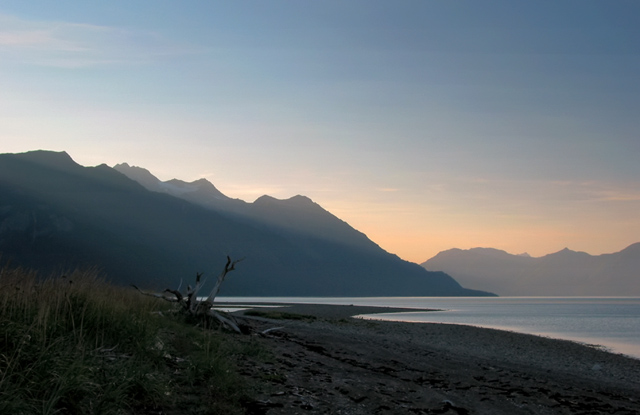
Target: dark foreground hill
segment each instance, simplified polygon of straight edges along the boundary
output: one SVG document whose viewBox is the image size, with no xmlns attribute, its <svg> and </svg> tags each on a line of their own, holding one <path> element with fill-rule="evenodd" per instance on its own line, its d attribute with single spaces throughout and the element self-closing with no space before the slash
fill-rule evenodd
<svg viewBox="0 0 640 415">
<path fill-rule="evenodd" d="M 421 265 L 430 270 L 442 270 L 453 276 L 459 282 L 507 296 L 640 296 L 640 243 L 636 243 L 619 252 L 595 256 L 566 249 L 538 258 L 520 255 L 513 255 L 501 250 L 486 248 L 476 248 L 467 250 L 453 249 L 441 252 Z"/>
<path fill-rule="evenodd" d="M 180 283 L 192 283 L 196 273 L 217 274 L 224 264 L 226 255 L 246 258 L 228 278 L 222 288 L 221 295 L 272 296 L 396 296 L 408 295 L 435 296 L 483 295 L 487 293 L 464 289 L 449 276 L 441 272 L 429 272 L 418 265 L 404 261 L 380 248 L 357 231 L 344 243 L 328 235 L 280 226 L 272 220 L 263 222 L 258 218 L 209 209 L 170 195 L 150 191 L 109 166 L 83 167 L 77 164 L 65 153 L 38 151 L 29 153 L 0 155 L 0 253 L 2 262 L 48 271 L 70 269 L 80 266 L 99 266 L 113 282 L 155 288 L 177 288 Z M 296 198 L 293 203 L 302 204 L 319 213 L 321 208 L 306 198 Z M 282 202 L 268 198 L 270 208 Z"/>
</svg>

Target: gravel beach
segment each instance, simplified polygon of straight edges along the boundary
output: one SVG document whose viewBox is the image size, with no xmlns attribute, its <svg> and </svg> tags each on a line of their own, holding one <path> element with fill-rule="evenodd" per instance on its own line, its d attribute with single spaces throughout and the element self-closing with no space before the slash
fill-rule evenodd
<svg viewBox="0 0 640 415">
<path fill-rule="evenodd" d="M 255 317 L 242 318 L 243 311 L 234 313 L 258 332 L 269 329 L 265 334 L 250 336 L 273 354 L 271 359 L 257 359 L 242 361 L 241 374 L 257 381 L 256 400 L 248 405 L 248 413 L 273 415 L 296 414 L 614 414 L 640 414 L 640 361 L 573 342 L 497 330 L 458 325 L 423 323 L 405 323 L 363 320 L 352 316 L 402 310 L 373 307 L 296 304 L 280 308 L 268 308 L 269 313 L 283 312 L 310 317 L 303 319 L 275 319 Z"/>
</svg>

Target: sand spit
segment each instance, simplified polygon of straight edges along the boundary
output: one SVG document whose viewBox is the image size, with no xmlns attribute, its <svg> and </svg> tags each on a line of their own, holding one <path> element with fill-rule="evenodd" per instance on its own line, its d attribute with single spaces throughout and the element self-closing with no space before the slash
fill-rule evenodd
<svg viewBox="0 0 640 415">
<path fill-rule="evenodd" d="M 405 323 L 362 320 L 350 316 L 400 310 L 372 307 L 297 304 L 286 308 L 269 310 L 315 316 L 315 319 L 287 320 L 252 319 L 247 321 L 257 330 L 279 327 L 263 336 L 252 336 L 250 341 L 257 341 L 273 352 L 273 358 L 246 360 L 240 371 L 257 381 L 256 401 L 249 405 L 249 413 L 274 415 L 291 414 L 509 414 L 640 414 L 640 361 L 572 342 L 516 333 L 458 325 L 423 323 Z"/>
</svg>

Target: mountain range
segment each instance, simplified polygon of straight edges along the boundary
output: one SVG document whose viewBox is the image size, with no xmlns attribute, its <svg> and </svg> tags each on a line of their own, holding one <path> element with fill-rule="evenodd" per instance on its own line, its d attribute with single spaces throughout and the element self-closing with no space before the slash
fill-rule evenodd
<svg viewBox="0 0 640 415">
<path fill-rule="evenodd" d="M 205 208 L 219 212 L 238 219 L 248 219 L 252 222 L 270 226 L 273 229 L 283 229 L 299 234 L 303 234 L 352 246 L 362 250 L 379 251 L 381 248 L 366 236 L 327 211 L 307 197 L 298 195 L 286 200 L 281 200 L 265 195 L 260 197 L 252 203 L 230 198 L 221 193 L 214 185 L 205 179 L 201 179 L 190 183 L 175 179 L 163 182 L 153 175 L 146 169 L 122 163 L 115 165 L 114 169 L 144 186 L 147 190 L 171 195 L 185 200 Z"/>
<path fill-rule="evenodd" d="M 19 154 L 0 154 L 0 261 L 3 265 L 28 267 L 45 272 L 64 272 L 79 267 L 97 267 L 114 283 L 136 285 L 153 289 L 177 288 L 193 282 L 196 273 L 217 274 L 229 255 L 234 259 L 245 258 L 223 284 L 221 296 L 470 296 L 492 294 L 464 288 L 446 273 L 429 271 L 385 251 L 367 237 L 304 196 L 296 196 L 283 201 L 265 195 L 252 203 L 226 197 L 205 179 L 190 183 L 177 180 L 162 182 L 144 169 L 127 165 L 86 167 L 78 165 L 66 152 L 35 151 Z"/>
<path fill-rule="evenodd" d="M 537 258 L 526 255 L 513 255 L 504 251 L 490 248 L 454 249 L 441 252 L 421 265 L 427 269 L 444 271 L 463 284 L 494 292 L 503 296 L 640 296 L 640 243 L 635 243 L 619 252 L 594 256 L 583 252 L 577 252 L 566 248 L 558 252 Z"/>
</svg>

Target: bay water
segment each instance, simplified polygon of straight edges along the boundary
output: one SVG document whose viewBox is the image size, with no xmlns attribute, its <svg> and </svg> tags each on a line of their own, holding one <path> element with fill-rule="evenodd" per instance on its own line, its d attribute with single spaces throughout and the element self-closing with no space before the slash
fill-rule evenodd
<svg viewBox="0 0 640 415">
<path fill-rule="evenodd" d="M 611 352 L 624 354 L 636 358 L 640 358 L 640 297 L 218 297 L 218 301 L 231 302 L 243 304 L 268 303 L 301 303 L 373 306 L 441 310 L 428 312 L 418 311 L 364 315 L 363 318 L 422 323 L 438 323 L 461 324 L 512 331 L 574 341 L 603 348 Z"/>
</svg>

